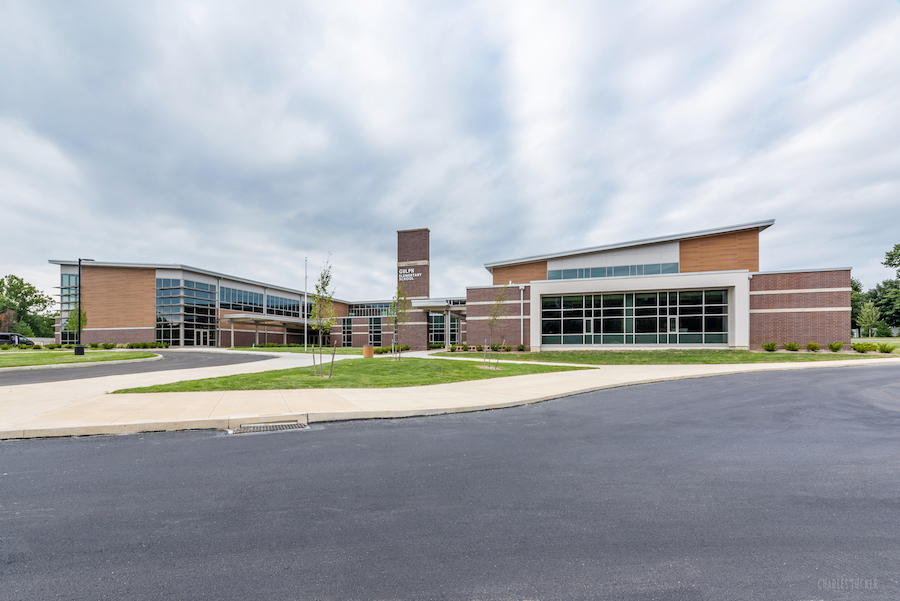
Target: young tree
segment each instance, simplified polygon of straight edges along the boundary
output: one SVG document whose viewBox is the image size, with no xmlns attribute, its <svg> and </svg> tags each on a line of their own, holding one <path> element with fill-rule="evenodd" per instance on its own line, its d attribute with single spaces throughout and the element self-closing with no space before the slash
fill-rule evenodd
<svg viewBox="0 0 900 601">
<path fill-rule="evenodd" d="M 332 267 L 329 260 L 327 259 L 319 275 L 313 297 L 313 305 L 311 310 L 312 328 L 317 331 L 319 342 L 319 365 L 323 368 L 322 353 L 322 344 L 325 334 L 330 332 L 332 327 L 336 321 L 333 308 L 333 290 L 330 290 L 332 275 Z M 313 352 L 314 374 L 316 373 L 315 364 L 315 348 Z M 324 377 L 324 368 L 320 374 Z"/>
<path fill-rule="evenodd" d="M 880 316 L 880 312 L 872 301 L 868 301 L 862 306 L 857 321 L 860 327 L 861 333 L 864 328 L 867 332 L 867 336 L 871 336 L 871 330 L 879 320 Z"/>
<path fill-rule="evenodd" d="M 506 307 L 505 302 L 507 298 L 507 285 L 503 285 L 498 289 L 493 303 L 491 307 L 491 312 L 486 321 L 489 331 L 490 338 L 489 343 L 485 348 L 485 357 L 487 356 L 487 352 L 493 344 L 493 338 L 495 329 L 501 317 L 505 315 L 506 311 Z M 499 364 L 499 356 L 498 361 Z"/>
<path fill-rule="evenodd" d="M 393 333 L 392 340 L 392 356 L 394 352 L 396 346 L 398 359 L 402 353 L 402 348 L 400 332 L 401 327 L 410 321 L 410 303 L 403 283 L 398 283 L 396 292 L 391 304 L 387 318 L 387 323 L 392 326 Z"/>
<path fill-rule="evenodd" d="M 80 336 L 87 324 L 87 316 L 83 308 L 81 308 L 81 319 L 80 324 L 81 328 L 79 331 L 78 313 L 78 309 L 77 307 L 69 312 L 69 316 L 63 329 L 70 332 L 75 332 L 78 334 L 78 338 L 80 341 Z"/>
</svg>

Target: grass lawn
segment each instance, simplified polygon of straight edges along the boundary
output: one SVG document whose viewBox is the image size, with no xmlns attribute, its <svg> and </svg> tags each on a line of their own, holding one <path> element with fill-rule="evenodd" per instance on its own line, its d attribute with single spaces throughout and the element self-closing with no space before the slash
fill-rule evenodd
<svg viewBox="0 0 900 601">
<path fill-rule="evenodd" d="M 313 353 L 313 347 L 311 346 L 305 351 L 302 346 L 298 347 L 281 346 L 271 347 L 234 347 L 233 350 L 250 351 L 277 352 Z M 339 347 L 335 350 L 337 355 L 362 355 L 364 350 L 360 347 Z M 332 349 L 328 347 L 322 348 L 322 354 L 330 356 Z M 320 353 L 318 347 L 316 347 L 316 354 Z"/>
<path fill-rule="evenodd" d="M 863 353 L 833 353 L 827 350 L 816 353 L 779 351 L 773 352 L 756 352 L 744 350 L 710 349 L 662 349 L 660 350 L 591 350 L 549 351 L 526 353 L 504 353 L 503 358 L 508 360 L 535 361 L 598 365 L 619 365 L 636 364 L 645 365 L 668 364 L 727 364 L 760 363 L 801 362 L 872 358 L 898 356 L 880 354 L 876 352 Z M 438 353 L 437 356 L 474 358 L 481 358 L 483 353 L 458 353 Z"/>
<path fill-rule="evenodd" d="M 16 351 L 12 350 L 6 351 L 0 351 L 0 368 L 9 367 L 78 363 L 87 363 L 120 360 L 129 360 L 153 357 L 156 354 L 149 352 L 121 352 L 101 350 L 87 350 L 83 356 L 75 356 L 72 349 L 48 351 L 44 350 L 39 351 L 25 350 Z"/>
<path fill-rule="evenodd" d="M 398 361 L 383 359 L 346 360 L 334 363 L 334 378 L 313 377 L 312 367 L 308 367 L 180 382 L 162 385 L 115 391 L 119 393 L 144 392 L 172 392 L 195 391 L 290 389 L 311 388 L 374 388 L 405 387 L 571 370 L 580 368 L 535 365 L 501 364 L 499 370 L 481 369 L 478 363 L 409 358 Z"/>
</svg>

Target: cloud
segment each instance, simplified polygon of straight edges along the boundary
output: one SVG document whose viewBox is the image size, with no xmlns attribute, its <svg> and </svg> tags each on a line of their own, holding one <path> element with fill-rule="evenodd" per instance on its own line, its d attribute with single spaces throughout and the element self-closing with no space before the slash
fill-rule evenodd
<svg viewBox="0 0 900 601">
<path fill-rule="evenodd" d="M 852 265 L 868 287 L 892 274 L 879 264 L 885 250 L 897 244 L 900 100 L 900 9 L 882 0 L 802 2 L 502 2 L 423 3 L 417 2 L 179 2 L 158 0 L 139 4 L 7 2 L 0 9 L 0 194 L 10 227 L 41 236 L 42 244 L 18 248 L 3 261 L 6 269 L 55 286 L 56 274 L 45 259 L 84 256 L 108 260 L 183 263 L 294 287 L 302 287 L 303 257 L 309 257 L 311 278 L 331 251 L 338 296 L 350 299 L 389 298 L 394 280 L 396 230 L 425 226 L 432 229 L 433 295 L 463 295 L 465 286 L 489 282 L 483 262 L 775 217 L 776 226 L 762 234 L 763 269 Z"/>
</svg>

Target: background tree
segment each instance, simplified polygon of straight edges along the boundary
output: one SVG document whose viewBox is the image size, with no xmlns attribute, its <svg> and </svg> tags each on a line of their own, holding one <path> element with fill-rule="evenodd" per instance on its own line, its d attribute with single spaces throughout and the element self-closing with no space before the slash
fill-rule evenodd
<svg viewBox="0 0 900 601">
<path fill-rule="evenodd" d="M 867 336 L 871 336 L 871 330 L 879 320 L 880 314 L 873 301 L 869 301 L 864 303 L 860 310 L 860 313 L 857 319 L 860 329 L 861 336 L 864 329 L 867 333 Z"/>
<path fill-rule="evenodd" d="M 313 298 L 313 305 L 311 310 L 312 328 L 317 331 L 317 336 L 319 343 L 320 368 L 322 365 L 322 346 L 326 332 L 330 333 L 332 327 L 336 321 L 333 308 L 333 292 L 330 288 L 332 277 L 332 266 L 327 258 L 316 283 Z M 314 370 L 315 374 L 315 348 L 313 352 Z M 321 375 L 325 375 L 323 369 Z"/>
<path fill-rule="evenodd" d="M 11 309 L 14 313 L 14 318 L 8 329 L 27 335 L 42 337 L 53 337 L 55 333 L 53 326 L 53 317 L 47 313 L 54 303 L 53 299 L 40 291 L 34 286 L 17 276 L 10 274 L 0 279 L 0 313 Z"/>
<path fill-rule="evenodd" d="M 858 328 L 857 318 L 862 305 L 866 300 L 861 281 L 855 278 L 851 278 L 851 328 Z"/>
<path fill-rule="evenodd" d="M 393 333 L 392 346 L 392 355 L 395 344 L 397 348 L 397 357 L 401 356 L 402 348 L 400 332 L 401 327 L 410 321 L 410 305 L 404 285 L 401 281 L 397 287 L 395 295 L 392 300 L 387 320 L 388 324 L 392 326 Z"/>
<path fill-rule="evenodd" d="M 897 327 L 900 326 L 900 280 L 894 279 L 892 280 L 886 280 L 876 286 L 865 294 L 865 300 L 873 302 L 875 306 L 879 311 L 883 320 L 887 326 Z"/>
<path fill-rule="evenodd" d="M 882 264 L 887 267 L 893 268 L 897 270 L 897 276 L 900 280 L 900 244 L 896 244 L 892 250 L 886 252 L 885 259 Z"/>
</svg>

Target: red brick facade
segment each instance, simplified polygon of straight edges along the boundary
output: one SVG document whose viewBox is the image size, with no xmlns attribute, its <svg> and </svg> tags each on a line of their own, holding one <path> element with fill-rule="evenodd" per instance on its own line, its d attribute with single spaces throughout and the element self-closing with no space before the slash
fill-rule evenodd
<svg viewBox="0 0 900 601">
<path fill-rule="evenodd" d="M 500 287 L 467 288 L 466 342 L 471 345 L 483 344 L 487 341 L 494 344 L 505 342 L 514 348 L 521 343 L 530 348 L 530 286 L 525 286 L 524 290 L 520 290 L 518 285 L 506 286 L 506 299 L 502 306 L 500 317 L 496 323 L 492 334 L 486 318 L 490 316 Z M 524 308 L 524 320 L 522 318 Z"/>
<path fill-rule="evenodd" d="M 757 349 L 767 342 L 798 342 L 804 345 L 809 342 L 816 342 L 823 346 L 829 343 L 839 341 L 849 343 L 851 326 L 850 297 L 850 270 L 845 270 L 788 273 L 754 274 L 750 286 L 750 349 Z"/>
</svg>

